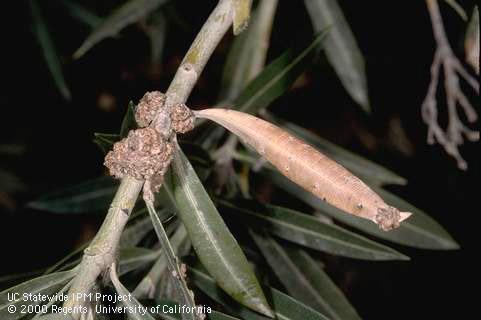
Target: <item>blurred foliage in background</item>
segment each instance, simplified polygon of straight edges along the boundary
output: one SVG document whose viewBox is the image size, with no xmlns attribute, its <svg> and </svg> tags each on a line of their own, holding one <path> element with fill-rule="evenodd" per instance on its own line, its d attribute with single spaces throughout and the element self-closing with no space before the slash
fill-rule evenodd
<svg viewBox="0 0 481 320">
<path fill-rule="evenodd" d="M 479 176 L 479 146 L 467 145 L 462 151 L 471 166 L 468 172 L 460 172 L 439 148 L 425 146 L 425 129 L 418 111 L 425 92 L 434 45 L 425 3 L 365 3 L 309 0 L 303 1 L 256 1 L 249 28 L 238 37 L 226 36 L 215 52 L 188 102 L 193 109 L 220 104 L 264 117 L 293 133 L 358 175 L 391 204 L 415 214 L 398 229 L 385 234 L 373 224 L 345 214 L 297 187 L 218 127 L 204 122 L 180 141 L 183 150 L 229 228 L 252 263 L 278 316 L 289 319 L 358 319 L 405 318 L 415 312 L 417 317 L 454 314 L 455 308 L 446 313 L 431 308 L 456 302 L 457 297 L 447 298 L 460 282 L 453 276 L 460 273 L 470 245 L 468 226 L 475 192 L 472 186 Z M 2 89 L 3 124 L 0 130 L 0 199 L 2 243 L 5 249 L 0 278 L 1 290 L 41 275 L 10 290 L 51 293 L 61 290 L 73 276 L 83 250 L 96 231 L 119 183 L 104 175 L 103 154 L 133 126 L 132 105 L 147 91 L 166 88 L 190 43 L 217 1 L 177 0 L 83 1 L 60 0 L 56 1 L 20 1 L 21 10 L 13 11 L 18 21 L 4 41 L 9 44 L 5 57 L 8 83 Z M 129 289 L 145 305 L 169 304 L 175 296 L 150 218 L 141 204 L 134 212 L 120 243 L 119 274 L 127 289 L 114 284 L 116 291 Z M 163 192 L 156 201 L 174 250 L 189 266 L 188 284 L 195 292 L 197 302 L 242 319 L 261 318 L 223 293 L 195 258 L 188 236 L 174 212 L 168 192 Z M 455 11 L 445 10 L 448 31 L 456 51 L 461 49 L 466 25 Z M 0 293 L 0 319 L 21 319 L 6 313 L 6 290 Z M 474 3 L 466 0 L 462 7 L 470 13 Z M 228 316 L 218 313 L 213 316 L 224 319 Z"/>
</svg>

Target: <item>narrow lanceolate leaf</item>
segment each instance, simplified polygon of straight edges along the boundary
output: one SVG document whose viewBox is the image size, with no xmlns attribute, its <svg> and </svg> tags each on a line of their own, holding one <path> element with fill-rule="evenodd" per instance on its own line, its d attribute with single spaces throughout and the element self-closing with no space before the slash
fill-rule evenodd
<svg viewBox="0 0 481 320">
<path fill-rule="evenodd" d="M 167 262 L 165 258 L 165 255 L 162 251 L 162 253 L 157 260 L 145 277 L 141 280 L 135 289 L 133 293 L 135 297 L 140 298 L 148 298 L 153 299 L 156 292 L 156 289 L 159 284 L 162 274 L 166 271 L 167 267 Z M 174 234 L 170 239 L 171 244 L 175 254 L 178 255 L 181 247 L 187 239 L 187 232 L 184 226 L 180 225 Z"/>
<path fill-rule="evenodd" d="M 74 186 L 58 190 L 45 195 L 28 204 L 29 207 L 56 213 L 79 213 L 96 212 L 107 208 L 112 199 L 118 184 L 115 180 L 110 177 L 102 177 L 96 179 L 90 180 Z"/>
<path fill-rule="evenodd" d="M 43 55 L 52 76 L 59 91 L 65 99 L 70 100 L 71 94 L 63 75 L 61 63 L 47 27 L 39 6 L 38 5 L 37 0 L 29 0 L 31 10 L 34 24 L 33 27 L 35 35 L 42 50 Z"/>
<path fill-rule="evenodd" d="M 121 139 L 119 134 L 94 133 L 94 137 L 93 141 L 100 149 L 104 154 L 107 154 L 113 148 L 113 144 Z"/>
<path fill-rule="evenodd" d="M 151 50 L 151 59 L 152 63 L 157 64 L 161 64 L 165 43 L 166 38 L 168 21 L 163 12 L 160 10 L 153 13 L 148 20 L 148 24 L 146 32 L 150 40 Z"/>
<path fill-rule="evenodd" d="M 25 186 L 17 176 L 10 172 L 2 169 L 0 167 L 0 190 L 4 192 L 15 192 L 20 191 L 25 189 Z"/>
<path fill-rule="evenodd" d="M 319 32 L 329 27 L 328 34 L 325 41 L 325 49 L 327 57 L 337 74 L 345 88 L 354 100 L 366 111 L 370 110 L 364 59 L 349 25 L 346 20 L 337 0 L 305 0 L 305 4 L 309 13 L 315 31 Z"/>
<path fill-rule="evenodd" d="M 445 2 L 449 4 L 463 20 L 467 21 L 468 18 L 466 13 L 462 6 L 455 0 L 445 0 Z"/>
<path fill-rule="evenodd" d="M 301 319 L 312 320 L 327 320 L 328 318 L 297 300 L 273 288 L 267 287 L 265 289 L 270 302 L 273 308 L 276 319 L 289 320 Z M 197 268 L 189 267 L 190 277 L 194 284 L 213 300 L 227 308 L 232 313 L 239 315 L 242 319 L 249 320 L 256 320 L 269 319 L 265 317 L 253 312 L 247 308 L 243 308 L 237 304 L 220 290 L 219 290 L 214 281 L 207 273 Z"/>
<path fill-rule="evenodd" d="M 114 36 L 125 27 L 136 22 L 146 15 L 165 3 L 168 0 L 130 0 L 112 12 L 112 14 L 105 19 L 102 24 L 97 27 L 87 38 L 75 53 L 73 58 L 79 58 L 99 42 L 107 38 Z"/>
<path fill-rule="evenodd" d="M 234 35 L 240 34 L 243 30 L 247 28 L 249 22 L 251 10 L 252 0 L 233 0 L 233 29 Z"/>
<path fill-rule="evenodd" d="M 172 168 L 173 192 L 178 213 L 186 228 L 195 250 L 200 260 L 222 289 L 239 302 L 257 311 L 270 316 L 272 313 L 256 278 L 247 260 L 235 239 L 228 229 L 204 188 L 191 165 L 181 150 L 177 147 L 174 156 Z"/>
<path fill-rule="evenodd" d="M 254 114 L 268 106 L 275 100 L 288 91 L 297 78 L 303 73 L 310 64 L 315 53 L 320 48 L 323 37 L 323 33 L 315 38 L 311 44 L 299 53 L 295 54 L 292 50 L 288 50 L 264 68 L 260 74 L 248 84 L 246 88 L 239 93 L 234 91 L 236 96 L 232 108 L 238 110 L 249 113 Z M 215 128 L 204 138 L 199 138 L 203 146 L 208 147 L 212 145 L 221 137 L 224 132 L 224 128 Z"/>
<path fill-rule="evenodd" d="M 390 248 L 361 236 L 343 229 L 335 225 L 325 223 L 313 216 L 305 214 L 286 208 L 271 205 L 265 206 L 250 202 L 243 202 L 242 205 L 236 206 L 230 203 L 223 201 L 219 201 L 220 208 L 224 214 L 230 215 L 240 222 L 246 223 L 251 227 L 255 229 L 266 229 L 266 231 L 278 237 L 306 247 L 336 255 L 359 259 L 370 260 L 407 260 L 409 258 Z"/>
<path fill-rule="evenodd" d="M 34 301 L 30 298 L 27 302 L 23 300 L 23 294 L 30 294 L 35 295 L 39 294 L 51 295 L 55 293 L 71 279 L 75 276 L 75 271 L 71 270 L 72 271 L 59 272 L 43 276 L 33 279 L 1 292 L 0 293 L 0 319 L 5 320 L 14 320 L 22 318 L 26 315 L 21 312 L 21 305 L 37 305 L 42 301 Z M 10 295 L 18 293 L 17 301 L 9 301 Z M 11 313 L 11 309 L 7 308 L 12 305 L 16 308 L 17 312 Z"/>
<path fill-rule="evenodd" d="M 132 247 L 137 245 L 153 228 L 150 218 L 148 216 L 139 219 L 131 224 L 131 225 L 124 230 L 122 234 L 119 242 L 120 246 L 125 247 Z"/>
<path fill-rule="evenodd" d="M 138 247 L 127 247 L 119 249 L 119 268 L 121 275 L 137 269 L 145 265 L 154 261 L 159 257 L 160 253 L 158 250 L 154 250 Z"/>
<path fill-rule="evenodd" d="M 304 251 L 293 247 L 291 247 L 286 250 L 265 232 L 255 232 L 251 230 L 251 234 L 257 245 L 266 259 L 271 269 L 290 295 L 307 305 L 320 312 L 326 315 L 331 319 L 336 320 L 361 319 L 356 312 L 339 289 L 333 283 L 318 264 Z"/>
<path fill-rule="evenodd" d="M 470 20 L 466 34 L 465 41 L 465 50 L 466 60 L 474 69 L 477 74 L 479 74 L 480 47 L 480 34 L 479 13 L 478 6 L 475 6 L 472 16 Z"/>
<path fill-rule="evenodd" d="M 386 168 L 358 155 L 332 143 L 325 139 L 293 123 L 281 120 L 276 121 L 283 128 L 295 135 L 301 138 L 305 141 L 310 144 L 318 150 L 345 167 L 353 173 L 363 179 L 375 185 L 384 185 L 395 184 L 404 185 L 407 183 L 406 179 Z"/>
<path fill-rule="evenodd" d="M 55 296 L 58 297 L 63 296 L 65 292 L 69 289 L 73 281 L 73 279 L 72 278 L 62 289 L 55 293 Z M 46 310 L 50 309 L 50 307 L 56 303 L 56 299 L 51 299 L 50 301 L 45 304 L 45 306 Z M 30 320 L 44 319 L 42 312 L 37 312 L 36 315 Z M 52 319 L 65 319 L 63 320 L 71 319 L 69 315 L 62 315 L 62 317 L 60 318 L 55 318 L 55 317 Z M 52 314 L 53 317 L 56 314 Z"/>
<path fill-rule="evenodd" d="M 102 23 L 102 19 L 94 13 L 74 0 L 64 0 L 60 2 L 66 7 L 69 14 L 76 19 L 86 25 L 93 29 Z"/>
<path fill-rule="evenodd" d="M 234 109 L 249 113 L 254 113 L 266 107 L 272 102 L 287 91 L 299 76 L 304 72 L 307 65 L 312 61 L 313 55 L 320 47 L 325 37 L 326 32 L 316 37 L 310 45 L 297 55 L 290 50 L 283 54 L 271 63 L 252 81 L 235 101 L 235 105 Z"/>
<path fill-rule="evenodd" d="M 248 83 L 261 72 L 264 66 L 268 48 L 272 25 L 277 6 L 278 0 L 262 0 L 259 4 L 254 13 L 249 28 L 239 36 L 235 38 L 228 55 L 226 63 L 224 68 L 219 101 L 224 102 L 231 102 L 236 99 Z"/>
<path fill-rule="evenodd" d="M 399 223 L 409 217 L 412 213 L 406 212 L 400 212 L 395 208 L 386 204 L 377 194 L 358 178 L 352 174 L 343 167 L 319 152 L 311 146 L 298 139 L 275 125 L 245 113 L 232 110 L 211 108 L 195 112 L 196 117 L 206 118 L 218 123 L 241 138 L 244 143 L 251 147 L 280 171 L 284 175 L 292 181 L 328 203 L 346 212 L 372 221 L 385 231 L 390 230 L 399 226 Z"/>
<path fill-rule="evenodd" d="M 157 235 L 167 262 L 167 266 L 172 278 L 174 284 L 177 291 L 178 297 L 182 302 L 185 305 L 191 310 L 195 310 L 195 303 L 194 298 L 189 289 L 186 282 L 184 273 L 181 269 L 180 263 L 172 246 L 163 225 L 156 212 L 154 205 L 152 201 L 145 201 L 150 216 L 156 233 Z M 182 314 L 182 320 L 190 319 L 194 320 L 202 317 L 196 312 Z"/>
<path fill-rule="evenodd" d="M 341 222 L 373 235 L 377 237 L 408 246 L 425 249 L 440 250 L 450 250 L 459 248 L 458 244 L 451 237 L 446 230 L 424 212 L 396 196 L 382 189 L 375 189 L 385 201 L 392 203 L 403 210 L 407 210 L 413 212 L 413 216 L 409 219 L 403 222 L 399 228 L 390 232 L 383 232 L 367 221 L 351 215 L 347 215 L 340 210 L 333 207 L 306 191 L 294 184 L 276 171 L 270 170 L 265 170 L 264 172 L 272 182 L 289 193 L 315 208 L 322 213 L 332 217 Z"/>
<path fill-rule="evenodd" d="M 123 138 L 127 136 L 129 131 L 137 128 L 137 124 L 135 120 L 135 105 L 131 100 L 128 105 L 126 113 L 121 124 L 120 137 Z"/>
<path fill-rule="evenodd" d="M 212 310 L 212 312 L 208 315 L 208 319 L 211 320 L 239 320 L 239 319 L 225 314 L 214 310 Z"/>
<path fill-rule="evenodd" d="M 132 310 L 142 310 L 142 312 L 130 312 L 129 314 L 129 318 L 135 320 L 155 320 L 150 314 L 149 312 L 143 312 L 149 310 L 143 306 L 136 298 L 132 296 L 128 290 L 123 286 L 118 277 L 115 264 L 110 268 L 110 279 L 115 289 L 119 295 L 124 296 L 128 296 L 132 298 L 128 299 L 122 299 L 121 303 L 126 307 Z"/>
<path fill-rule="evenodd" d="M 73 320 L 73 319 L 70 314 L 60 313 L 51 313 L 53 314 L 49 314 L 43 315 L 36 319 L 41 320 Z"/>
<path fill-rule="evenodd" d="M 323 313 L 327 314 L 332 319 L 360 319 L 360 317 L 344 295 L 343 293 L 329 277 L 320 266 L 306 251 L 295 248 L 288 248 L 287 252 L 290 258 L 302 272 L 310 282 L 311 286 L 315 289 L 325 302 L 324 306 L 325 310 Z"/>
</svg>

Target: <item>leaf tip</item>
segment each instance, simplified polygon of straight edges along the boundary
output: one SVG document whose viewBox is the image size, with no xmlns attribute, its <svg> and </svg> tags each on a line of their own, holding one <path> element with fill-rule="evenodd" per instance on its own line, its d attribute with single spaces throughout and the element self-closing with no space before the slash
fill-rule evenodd
<svg viewBox="0 0 481 320">
<path fill-rule="evenodd" d="M 85 45 L 83 44 L 73 53 L 72 58 L 73 60 L 77 60 L 81 58 L 86 52 L 89 49 L 85 48 Z"/>
<path fill-rule="evenodd" d="M 259 299 L 259 298 L 252 301 L 250 307 L 254 309 L 256 311 L 270 318 L 276 318 L 276 316 L 274 312 L 269 305 L 265 299 Z"/>
<path fill-rule="evenodd" d="M 399 222 L 401 222 L 405 220 L 411 216 L 413 214 L 410 212 L 400 212 L 399 215 L 400 213 L 400 217 Z"/>
</svg>

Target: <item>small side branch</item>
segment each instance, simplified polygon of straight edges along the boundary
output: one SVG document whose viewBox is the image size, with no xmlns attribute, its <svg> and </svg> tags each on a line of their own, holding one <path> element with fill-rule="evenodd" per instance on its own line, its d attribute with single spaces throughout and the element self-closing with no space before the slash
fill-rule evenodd
<svg viewBox="0 0 481 320">
<path fill-rule="evenodd" d="M 469 100 L 461 89 L 459 76 L 463 79 L 479 94 L 479 82 L 469 74 L 452 51 L 451 47 L 447 38 L 437 0 L 426 0 L 432 23 L 434 35 L 437 46 L 433 62 L 431 68 L 431 81 L 429 86 L 427 95 L 422 105 L 422 116 L 424 121 L 428 126 L 428 133 L 427 140 L 429 144 L 438 143 L 443 146 L 447 153 L 456 159 L 459 169 L 467 170 L 467 164 L 459 152 L 459 146 L 464 143 L 463 135 L 470 141 L 475 141 L 479 140 L 479 132 L 470 129 L 461 120 L 456 107 L 460 105 L 468 121 L 472 123 L 478 120 L 478 115 Z M 444 72 L 444 81 L 449 119 L 447 129 L 443 130 L 439 124 L 438 119 L 438 111 L 436 94 L 439 83 L 441 67 Z"/>
<path fill-rule="evenodd" d="M 108 270 L 115 260 L 120 237 L 141 190 L 144 184 L 144 180 L 125 176 L 122 181 L 108 212 L 103 224 L 93 241 L 86 250 L 82 260 L 78 268 L 79 272 L 73 280 L 69 293 L 69 298 L 64 306 L 71 307 L 86 305 L 85 301 L 73 298 L 85 294 L 89 294 L 99 277 Z M 202 28 L 180 66 L 166 94 L 165 108 L 158 112 L 150 126 L 163 136 L 169 142 L 173 133 L 171 113 L 175 111 L 175 107 L 186 101 L 199 76 L 211 55 L 224 35 L 232 24 L 232 12 L 233 0 L 220 0 L 218 4 Z M 80 314 L 72 314 L 74 320 L 79 318 Z"/>
</svg>

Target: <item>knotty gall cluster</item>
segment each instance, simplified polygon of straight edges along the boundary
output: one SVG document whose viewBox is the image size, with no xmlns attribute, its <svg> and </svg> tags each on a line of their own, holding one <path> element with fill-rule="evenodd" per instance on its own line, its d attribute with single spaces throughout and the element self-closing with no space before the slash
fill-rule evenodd
<svg viewBox="0 0 481 320">
<path fill-rule="evenodd" d="M 139 127 L 145 127 L 149 125 L 155 117 L 159 109 L 162 108 L 165 102 L 165 95 L 158 91 L 153 91 L 151 92 L 146 92 L 136 107 L 135 119 Z"/>
</svg>

